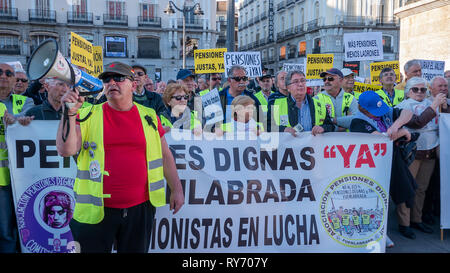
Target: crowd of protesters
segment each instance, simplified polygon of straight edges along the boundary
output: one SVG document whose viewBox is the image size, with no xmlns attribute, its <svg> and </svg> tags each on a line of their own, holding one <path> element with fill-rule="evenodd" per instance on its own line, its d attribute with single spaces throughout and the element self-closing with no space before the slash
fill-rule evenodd
<svg viewBox="0 0 450 273">
<path fill-rule="evenodd" d="M 440 112 L 449 113 L 448 86 L 450 79 L 450 71 L 446 71 L 444 77 L 436 77 L 427 83 L 421 76 L 421 69 L 419 60 L 411 60 L 404 65 L 405 81 L 400 82 L 392 68 L 383 69 L 379 77 L 382 88 L 376 91 L 354 92 L 356 74 L 350 70 L 333 68 L 321 73 L 323 87 L 308 87 L 305 75 L 302 71 L 279 71 L 272 75 L 265 68 L 261 77 L 250 79 L 244 67 L 237 65 L 230 68 L 227 79 L 220 73 L 196 75 L 189 69 L 179 69 L 175 80 L 155 82 L 150 78 L 145 67 L 137 64 L 129 65 L 117 62 L 106 65 L 104 71 L 99 77 L 104 83 L 104 95 L 98 99 L 82 98 L 63 80 L 50 78 L 29 82 L 25 71 L 16 71 L 6 63 L 0 63 L 0 102 L 5 106 L 1 126 L 2 140 L 0 150 L 3 162 L 7 156 L 4 134 L 6 126 L 15 122 L 26 125 L 35 120 L 62 120 L 64 103 L 73 102 L 78 106 L 69 110 L 69 116 L 82 118 L 82 114 L 94 109 L 93 119 L 98 118 L 98 113 L 104 113 L 105 145 L 127 146 L 133 156 L 137 153 L 133 149 L 143 148 L 144 153 L 135 156 L 145 156 L 145 142 L 134 145 L 136 139 L 124 134 L 154 126 L 158 134 L 149 136 L 144 132 L 139 140 L 148 140 L 157 136 L 161 137 L 162 161 L 169 169 L 174 168 L 173 160 L 167 153 L 167 144 L 163 139 L 164 134 L 175 128 L 187 129 L 198 135 L 205 131 L 221 135 L 236 131 L 244 131 L 258 135 L 262 132 L 285 132 L 296 136 L 301 132 L 310 132 L 314 135 L 330 132 L 358 132 L 376 134 L 384 134 L 396 143 L 394 147 L 390 192 L 396 207 L 400 233 L 407 238 L 416 239 L 413 229 L 428 233 L 434 232 L 429 225 L 434 224 L 439 211 L 439 149 L 438 118 Z M 0 185 L 0 252 L 17 252 L 18 238 L 8 168 L 3 164 Z M 120 201 L 109 199 L 105 204 L 105 217 L 110 225 L 115 225 L 118 220 L 106 215 L 107 209 L 120 209 L 120 219 L 135 214 L 134 219 L 140 219 L 139 213 L 152 213 L 153 207 L 139 207 L 148 197 L 136 202 L 124 196 L 131 190 L 120 187 L 119 179 L 113 175 L 103 186 L 109 190 L 124 198 Z M 78 129 L 72 132 L 67 143 L 57 144 L 60 155 L 66 156 L 79 155 L 79 162 L 89 157 L 89 142 L 85 141 L 85 134 L 98 139 L 83 123 L 77 123 L 74 118 L 69 121 Z M 217 89 L 224 120 L 212 126 L 206 126 L 206 118 L 199 109 L 201 105 L 201 97 Z M 89 241 L 99 234 L 99 229 L 85 228 L 83 222 L 96 226 L 103 218 L 86 220 L 75 210 L 74 217 L 81 221 L 70 224 L 73 233 Z M 145 228 L 137 229 L 129 228 L 120 240 L 119 248 L 125 251 L 141 251 L 149 246 L 147 241 L 140 249 L 121 245 L 128 240 L 133 245 L 137 244 L 136 239 L 130 241 L 130 236 L 139 232 L 148 237 L 152 221 L 147 221 Z M 115 238 L 115 230 L 108 228 L 102 246 L 87 246 L 93 252 L 108 251 Z M 141 126 L 123 126 L 133 120 L 138 120 L 143 113 L 155 119 Z M 412 147 L 407 143 L 416 143 L 417 149 L 414 156 L 406 157 L 403 150 Z M 174 197 L 175 213 L 183 204 L 180 195 Z M 178 176 L 169 178 L 176 194 L 179 182 Z M 115 111 L 131 112 L 129 116 L 122 116 Z M 130 146 L 118 137 L 130 138 Z M 113 130 L 119 136 L 105 137 Z M 105 164 L 112 166 L 111 159 L 105 158 Z M 82 187 L 77 187 L 76 193 L 81 196 Z M 393 247 L 393 242 L 388 239 L 387 247 Z M 117 124 L 108 120 L 113 118 L 120 120 Z M 114 167 L 122 170 L 130 165 Z M 124 155 L 123 151 L 113 151 Z M 156 185 L 149 182 L 150 188 Z"/>
</svg>

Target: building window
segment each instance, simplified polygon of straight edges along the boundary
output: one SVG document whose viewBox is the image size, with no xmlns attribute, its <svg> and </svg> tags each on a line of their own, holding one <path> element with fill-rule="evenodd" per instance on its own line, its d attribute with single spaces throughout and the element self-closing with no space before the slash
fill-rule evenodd
<svg viewBox="0 0 450 273">
<path fill-rule="evenodd" d="M 10 13 L 8 11 L 12 8 L 11 1 L 12 0 L 0 0 L 0 13 L 8 13 L 6 14 Z"/>
<path fill-rule="evenodd" d="M 105 39 L 105 57 L 127 57 L 127 38 L 125 37 L 110 36 L 106 36 Z"/>
<path fill-rule="evenodd" d="M 87 10 L 87 0 L 79 0 L 77 1 L 73 1 L 72 10 L 74 13 L 79 14 L 81 15 L 86 14 Z"/>
<path fill-rule="evenodd" d="M 37 10 L 49 10 L 51 9 L 51 5 L 50 0 L 35 0 L 35 6 Z"/>
<path fill-rule="evenodd" d="M 289 59 L 294 58 L 296 58 L 296 54 L 297 48 L 296 50 L 296 46 L 295 44 L 293 45 L 288 45 L 288 57 Z"/>
<path fill-rule="evenodd" d="M 314 44 L 312 52 L 314 54 L 320 54 L 321 52 L 321 39 L 319 38 L 315 38 L 313 44 L 314 42 Z"/>
<path fill-rule="evenodd" d="M 124 16 L 125 12 L 125 2 L 119 1 L 106 1 L 108 15 L 109 15 L 111 19 L 115 17 L 116 18 L 120 19 L 123 14 Z"/>
<path fill-rule="evenodd" d="M 156 38 L 147 37 L 145 38 L 138 38 L 138 58 L 156 58 L 156 59 L 160 58 L 160 40 Z"/>
<path fill-rule="evenodd" d="M 281 46 L 280 49 L 280 53 L 279 60 L 285 60 L 286 58 L 286 46 Z"/>
<path fill-rule="evenodd" d="M 393 53 L 393 37 L 389 35 L 383 35 L 382 38 L 383 48 L 383 52 L 388 53 Z"/>
<path fill-rule="evenodd" d="M 306 41 L 301 41 L 300 43 L 299 41 L 299 46 L 298 57 L 306 57 Z"/>
<path fill-rule="evenodd" d="M 146 4 L 142 3 L 140 4 L 141 16 L 144 18 L 152 18 L 156 17 L 156 5 L 152 4 Z"/>
<path fill-rule="evenodd" d="M 32 52 L 44 41 L 51 38 L 56 39 L 55 34 L 55 36 L 45 35 L 33 35 L 32 37 L 31 35 L 30 51 Z"/>
<path fill-rule="evenodd" d="M 0 35 L 0 54 L 17 55 L 21 54 L 20 53 L 19 38 L 18 36 L 10 35 Z"/>
</svg>

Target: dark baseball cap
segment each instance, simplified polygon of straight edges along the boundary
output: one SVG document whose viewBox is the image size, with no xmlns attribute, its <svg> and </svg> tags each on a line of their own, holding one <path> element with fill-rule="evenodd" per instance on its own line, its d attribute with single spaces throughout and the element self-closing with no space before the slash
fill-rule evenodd
<svg viewBox="0 0 450 273">
<path fill-rule="evenodd" d="M 339 69 L 335 68 L 332 68 L 328 70 L 321 73 L 320 76 L 321 78 L 325 77 L 326 74 L 337 75 L 341 77 L 342 78 L 344 78 L 343 74 Z"/>
<path fill-rule="evenodd" d="M 181 79 L 182 80 L 186 79 L 187 77 L 191 77 L 195 78 L 194 75 L 191 70 L 187 69 L 181 69 L 177 74 L 176 79 L 179 80 Z"/>
<path fill-rule="evenodd" d="M 139 68 L 143 70 L 145 74 L 147 74 L 147 70 L 143 65 L 137 64 L 133 64 L 132 66 L 133 70 L 135 68 Z"/>
<path fill-rule="evenodd" d="M 265 78 L 270 78 L 273 76 L 268 73 L 259 77 L 259 80 L 263 80 Z"/>
<path fill-rule="evenodd" d="M 104 67 L 104 71 L 97 78 L 101 79 L 107 74 L 114 73 L 126 76 L 128 76 L 134 79 L 135 75 L 135 73 L 132 67 L 124 63 L 118 62 L 112 62 Z"/>
</svg>

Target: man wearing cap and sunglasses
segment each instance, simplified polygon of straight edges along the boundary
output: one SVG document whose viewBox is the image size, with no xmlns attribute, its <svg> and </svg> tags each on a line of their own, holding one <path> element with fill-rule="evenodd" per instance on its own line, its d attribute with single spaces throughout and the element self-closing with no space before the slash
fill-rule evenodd
<svg viewBox="0 0 450 273">
<path fill-rule="evenodd" d="M 340 127 L 336 130 L 343 131 L 349 128 L 354 114 L 358 111 L 358 104 L 354 96 L 346 92 L 342 89 L 342 85 L 344 76 L 340 70 L 336 68 L 332 68 L 320 74 L 324 82 L 324 90 L 314 97 L 326 106 L 328 113 L 333 121 L 333 123 Z"/>
<path fill-rule="evenodd" d="M 175 213 L 184 205 L 184 197 L 173 157 L 164 138 L 164 130 L 159 119 L 154 110 L 133 102 L 133 91 L 136 86 L 134 71 L 130 66 L 119 62 L 113 62 L 105 67 L 104 72 L 98 76 L 103 82 L 107 102 L 81 109 L 84 99 L 77 92 L 69 91 L 62 98 L 62 104 L 71 103 L 76 104 L 68 110 L 70 129 L 65 142 L 62 140 L 63 130 L 63 121 L 60 122 L 56 141 L 58 153 L 63 157 L 72 156 L 79 152 L 77 164 L 78 171 L 74 186 L 74 193 L 76 201 L 73 217 L 70 226 L 74 240 L 80 242 L 81 252 L 111 252 L 114 241 L 117 241 L 117 252 L 139 252 L 143 253 L 148 252 L 155 208 L 166 205 L 164 177 L 171 191 L 170 200 L 170 208 Z M 86 121 L 76 124 L 76 115 L 83 119 L 91 109 L 91 115 Z"/>
</svg>

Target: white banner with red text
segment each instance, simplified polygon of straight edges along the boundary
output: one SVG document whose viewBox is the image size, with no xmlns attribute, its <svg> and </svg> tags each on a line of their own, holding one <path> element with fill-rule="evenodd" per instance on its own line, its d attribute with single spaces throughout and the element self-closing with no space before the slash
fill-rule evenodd
<svg viewBox="0 0 450 273">
<path fill-rule="evenodd" d="M 157 209 L 149 252 L 269 252 L 385 252 L 385 244 L 389 197 L 389 186 L 392 155 L 392 143 L 387 137 L 356 133 L 329 133 L 313 137 L 310 133 L 300 133 L 296 138 L 287 133 L 264 133 L 258 137 L 235 135 L 226 135 L 223 140 L 203 141 L 185 139 L 166 133 L 166 139 L 173 153 L 185 195 L 185 206 L 174 216 L 167 206 Z"/>
</svg>

